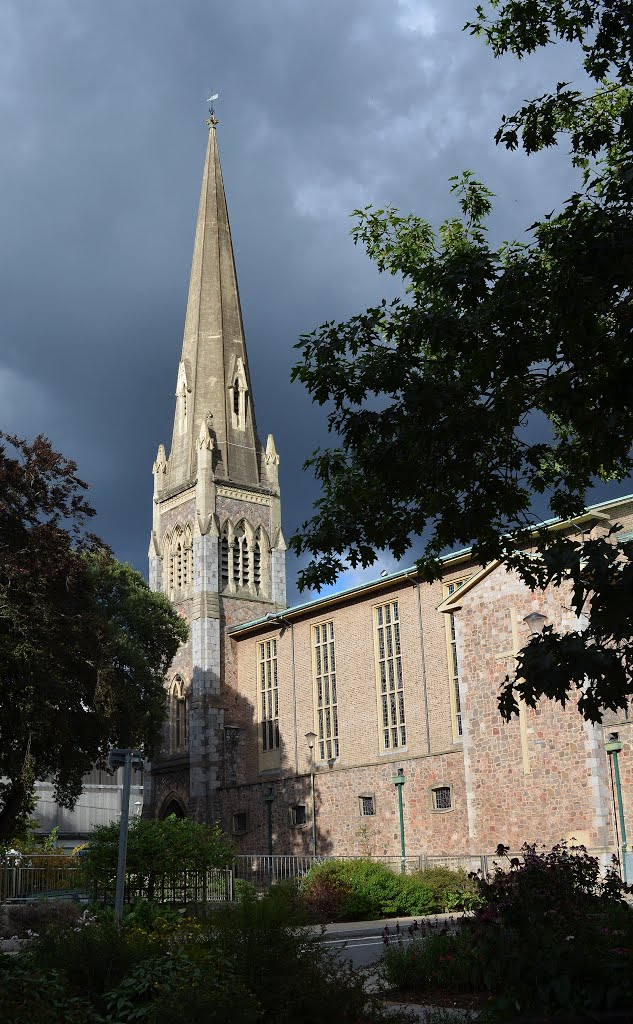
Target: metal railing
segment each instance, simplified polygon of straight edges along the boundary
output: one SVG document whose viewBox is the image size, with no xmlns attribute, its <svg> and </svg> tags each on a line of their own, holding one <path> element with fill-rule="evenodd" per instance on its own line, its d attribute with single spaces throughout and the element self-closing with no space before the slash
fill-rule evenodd
<svg viewBox="0 0 633 1024">
<path fill-rule="evenodd" d="M 456 870 L 462 867 L 466 872 L 481 871 L 486 878 L 489 872 L 489 857 L 485 855 L 437 856 L 418 855 L 402 857 L 398 856 L 377 856 L 365 857 L 359 856 L 269 855 L 235 855 L 233 865 L 236 880 L 250 881 L 257 889 L 266 888 L 273 884 L 305 876 L 313 866 L 331 861 L 350 861 L 362 859 L 369 859 L 385 866 L 398 873 L 403 870 L 408 874 L 436 866 L 441 866 Z"/>
<path fill-rule="evenodd" d="M 81 866 L 75 858 L 45 855 L 30 855 L 22 857 L 11 857 L 0 862 L 0 903 L 38 898 L 57 898 L 81 896 L 110 902 L 114 897 L 115 877 L 101 888 L 89 888 L 83 880 Z M 157 902 L 174 904 L 228 902 L 233 901 L 233 871 L 227 868 L 210 870 L 206 872 L 185 871 L 173 876 L 164 875 L 127 873 L 124 895 L 125 903 L 138 899 L 150 899 Z"/>
<path fill-rule="evenodd" d="M 403 870 L 408 874 L 436 867 L 444 867 L 454 871 L 461 869 L 468 873 L 478 873 L 484 878 L 490 877 L 497 865 L 504 869 L 510 869 L 510 860 L 515 859 L 522 863 L 523 859 L 522 853 L 509 851 L 503 856 L 496 853 L 431 855 L 421 854 L 403 858 L 399 856 L 335 855 L 235 855 L 233 863 L 235 879 L 252 882 L 259 890 L 274 884 L 296 878 L 303 878 L 313 866 L 331 861 L 348 861 L 368 859 L 384 865 L 397 873 Z M 609 851 L 603 848 L 586 850 L 590 855 L 598 857 L 606 867 L 609 860 Z"/>
<path fill-rule="evenodd" d="M 25 899 L 39 897 L 67 895 L 78 887 L 80 866 L 77 862 L 65 863 L 69 858 L 57 856 L 32 855 L 22 858 L 9 858 L 0 864 L 0 903 L 10 900 Z"/>
</svg>

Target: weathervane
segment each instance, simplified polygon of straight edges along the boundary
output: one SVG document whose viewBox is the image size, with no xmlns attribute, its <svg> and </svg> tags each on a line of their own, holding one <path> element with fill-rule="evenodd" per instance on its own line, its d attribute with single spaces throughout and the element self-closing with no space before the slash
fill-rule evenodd
<svg viewBox="0 0 633 1024">
<path fill-rule="evenodd" d="M 219 123 L 217 118 L 215 116 L 213 102 L 219 98 L 219 94 L 215 93 L 208 98 L 208 102 L 210 102 L 211 106 L 209 109 L 209 118 L 206 123 L 210 127 L 215 127 Z"/>
</svg>

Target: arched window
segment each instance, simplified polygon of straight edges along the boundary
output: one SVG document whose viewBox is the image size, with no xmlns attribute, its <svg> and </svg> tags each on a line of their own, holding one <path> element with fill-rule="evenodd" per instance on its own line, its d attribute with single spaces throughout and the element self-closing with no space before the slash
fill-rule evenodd
<svg viewBox="0 0 633 1024">
<path fill-rule="evenodd" d="M 169 723 L 170 745 L 170 751 L 174 753 L 185 749 L 188 744 L 188 701 L 185 692 L 183 680 L 180 676 L 176 676 L 172 685 L 170 695 L 170 719 Z"/>
</svg>

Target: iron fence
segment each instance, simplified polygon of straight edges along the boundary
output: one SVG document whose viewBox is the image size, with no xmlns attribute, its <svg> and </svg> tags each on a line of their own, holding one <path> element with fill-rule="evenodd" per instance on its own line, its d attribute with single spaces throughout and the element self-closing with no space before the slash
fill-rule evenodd
<svg viewBox="0 0 633 1024">
<path fill-rule="evenodd" d="M 10 858 L 0 863 L 0 903 L 10 900 L 26 899 L 38 897 L 70 895 L 78 887 L 80 866 L 77 862 L 65 863 L 69 858 L 54 856 L 33 855 L 26 858 Z"/>
<path fill-rule="evenodd" d="M 81 865 L 73 858 L 59 856 L 31 855 L 27 857 L 12 857 L 0 862 L 0 903 L 38 898 L 84 897 L 109 902 L 114 900 L 115 877 L 110 878 L 105 885 L 88 890 L 82 878 Z M 233 871 L 229 869 L 215 869 L 204 872 L 186 871 L 170 876 L 148 872 L 144 874 L 127 873 L 124 895 L 125 902 L 132 902 L 137 899 L 149 899 L 163 903 L 179 904 L 229 902 L 233 900 Z"/>
<path fill-rule="evenodd" d="M 313 866 L 331 861 L 348 861 L 368 859 L 384 865 L 397 872 L 403 871 L 408 874 L 435 867 L 443 867 L 453 870 L 461 869 L 469 873 L 477 873 L 487 879 L 494 871 L 496 865 L 509 869 L 512 860 L 523 862 L 523 854 L 510 851 L 502 856 L 496 853 L 431 855 L 423 854 L 403 857 L 399 856 L 325 855 L 235 855 L 233 864 L 235 879 L 252 882 L 257 889 L 264 889 L 273 884 L 291 879 L 304 877 Z M 589 854 L 598 858 L 606 868 L 609 862 L 610 852 L 601 848 L 586 850 Z"/>
<path fill-rule="evenodd" d="M 435 866 L 443 866 L 455 870 L 462 867 L 466 872 L 479 871 L 487 877 L 490 869 L 488 855 L 438 856 L 417 855 L 413 856 L 373 856 L 366 858 L 360 856 L 308 855 L 235 855 L 233 866 L 236 880 L 250 881 L 259 889 L 266 888 L 274 884 L 292 879 L 304 877 L 313 866 L 331 861 L 350 861 L 369 858 L 397 872 L 411 873 Z"/>
</svg>

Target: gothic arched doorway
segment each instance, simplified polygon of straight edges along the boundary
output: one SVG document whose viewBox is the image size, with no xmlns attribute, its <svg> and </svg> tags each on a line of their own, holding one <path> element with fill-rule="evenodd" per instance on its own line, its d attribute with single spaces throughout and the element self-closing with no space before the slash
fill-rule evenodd
<svg viewBox="0 0 633 1024">
<path fill-rule="evenodd" d="M 159 816 L 160 820 L 163 820 L 173 815 L 179 819 L 184 819 L 186 816 L 186 811 L 180 799 L 172 795 L 165 803 L 161 809 Z"/>
</svg>

